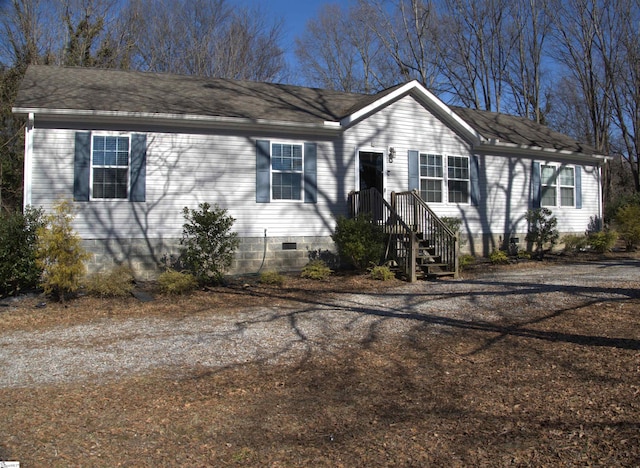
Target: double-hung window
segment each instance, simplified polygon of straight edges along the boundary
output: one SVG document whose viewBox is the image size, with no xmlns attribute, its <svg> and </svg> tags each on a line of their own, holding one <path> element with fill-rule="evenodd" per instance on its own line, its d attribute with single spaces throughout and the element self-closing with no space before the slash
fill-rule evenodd
<svg viewBox="0 0 640 468">
<path fill-rule="evenodd" d="M 576 194 L 575 168 L 571 167 L 557 167 L 553 165 L 541 165 L 541 206 L 545 207 L 552 206 L 560 206 L 571 207 L 575 206 Z"/>
<path fill-rule="evenodd" d="M 303 165 L 303 145 L 297 144 L 273 143 L 271 149 L 272 190 L 272 200 L 302 200 Z"/>
<path fill-rule="evenodd" d="M 469 203 L 469 158 L 465 157 L 452 156 L 448 156 L 447 160 L 448 162 L 448 199 L 449 203 Z"/>
<path fill-rule="evenodd" d="M 560 202 L 560 205 L 572 207 L 575 203 L 575 172 L 573 167 L 563 167 L 559 169 Z"/>
<path fill-rule="evenodd" d="M 91 197 L 95 199 L 128 199 L 129 179 L 130 143 L 130 138 L 126 136 L 93 135 L 91 154 Z"/>
<path fill-rule="evenodd" d="M 443 168 L 443 160 L 442 155 L 428 154 L 420 153 L 420 194 L 422 199 L 427 202 L 436 203 L 442 203 Z"/>
<path fill-rule="evenodd" d="M 419 158 L 420 182 L 420 197 L 428 203 L 440 203 L 445 201 L 449 203 L 469 203 L 470 181 L 469 158 L 457 156 L 445 156 L 434 154 L 420 153 Z M 445 200 L 443 194 L 444 191 L 443 186 L 446 186 L 447 199 Z"/>
</svg>

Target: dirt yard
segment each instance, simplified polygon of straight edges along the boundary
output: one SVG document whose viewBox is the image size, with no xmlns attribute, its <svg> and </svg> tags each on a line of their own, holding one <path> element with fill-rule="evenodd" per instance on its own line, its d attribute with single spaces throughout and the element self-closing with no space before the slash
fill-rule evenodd
<svg viewBox="0 0 640 468">
<path fill-rule="evenodd" d="M 619 256 L 582 262 L 550 260 L 503 267 L 478 267 L 461 279 L 413 284 L 383 283 L 356 276 L 337 276 L 324 283 L 289 277 L 283 287 L 258 285 L 253 278 L 241 278 L 226 286 L 178 298 L 157 296 L 150 302 L 80 298 L 64 304 L 47 303 L 40 297 L 29 297 L 0 306 L 0 460 L 19 460 L 22 466 L 278 466 L 640 466 L 640 262 L 637 257 Z"/>
</svg>

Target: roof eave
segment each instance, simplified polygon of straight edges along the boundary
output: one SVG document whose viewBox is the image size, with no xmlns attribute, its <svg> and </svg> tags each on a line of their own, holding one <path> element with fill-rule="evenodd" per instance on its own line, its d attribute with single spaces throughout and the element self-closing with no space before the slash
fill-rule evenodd
<svg viewBox="0 0 640 468">
<path fill-rule="evenodd" d="M 32 114 L 41 119 L 52 119 L 69 122 L 80 119 L 103 123 L 136 124 L 156 124 L 164 126 L 176 126 L 184 128 L 205 128 L 209 129 L 218 128 L 242 130 L 266 129 L 279 130 L 298 133 L 310 132 L 315 133 L 332 134 L 339 133 L 342 129 L 339 122 L 327 121 L 320 123 L 311 123 L 264 119 L 254 119 L 235 117 L 211 116 L 188 114 L 172 114 L 143 112 L 61 109 L 51 109 L 15 107 L 11 110 L 14 114 L 26 116 Z"/>
<path fill-rule="evenodd" d="M 533 145 L 523 145 L 498 141 L 492 140 L 487 140 L 474 146 L 474 150 L 485 153 L 492 152 L 496 152 L 501 154 L 505 153 L 522 156 L 524 155 L 536 158 L 544 158 L 552 155 L 556 159 L 559 157 L 569 159 L 586 161 L 593 163 L 595 160 L 602 164 L 613 158 L 599 154 L 588 154 L 576 151 L 556 149 L 557 148 L 545 148 Z"/>
</svg>

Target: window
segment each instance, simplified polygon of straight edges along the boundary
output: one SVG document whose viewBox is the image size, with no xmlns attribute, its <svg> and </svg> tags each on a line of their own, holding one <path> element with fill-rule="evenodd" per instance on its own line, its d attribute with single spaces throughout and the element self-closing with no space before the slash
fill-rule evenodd
<svg viewBox="0 0 640 468">
<path fill-rule="evenodd" d="M 469 203 L 469 159 L 465 157 L 448 156 L 448 201 L 451 203 Z"/>
<path fill-rule="evenodd" d="M 130 141 L 128 136 L 116 136 L 94 135 L 92 141 L 91 174 L 92 181 L 91 186 L 92 190 L 91 195 L 94 199 L 128 199 L 129 173 L 129 163 Z"/>
<path fill-rule="evenodd" d="M 575 206 L 576 181 L 575 174 L 575 169 L 572 167 L 564 167 L 558 168 L 552 165 L 541 165 L 541 206 L 562 206 L 571 207 Z"/>
<path fill-rule="evenodd" d="M 559 171 L 560 199 L 560 206 L 568 206 L 572 207 L 575 203 L 575 177 L 574 168 L 570 167 L 562 167 Z"/>
<path fill-rule="evenodd" d="M 441 155 L 420 153 L 419 158 L 420 184 L 420 195 L 422 199 L 429 203 L 439 203 L 443 202 L 443 185 L 446 184 L 447 190 L 447 201 L 450 203 L 469 203 L 469 183 L 470 179 L 469 162 L 469 157 L 448 156 L 446 159 L 447 165 L 445 178 L 444 162 L 445 158 Z"/>
<path fill-rule="evenodd" d="M 543 165 L 541 168 L 541 186 L 542 190 L 541 195 L 541 206 L 556 206 L 556 197 L 557 199 L 556 185 L 555 166 Z"/>
<path fill-rule="evenodd" d="M 302 200 L 303 163 L 303 145 L 289 144 L 274 143 L 271 148 L 272 190 L 272 200 Z"/>
<path fill-rule="evenodd" d="M 443 165 L 442 156 L 430 154 L 420 154 L 420 194 L 422 199 L 427 202 L 438 203 L 442 202 Z"/>
<path fill-rule="evenodd" d="M 269 140 L 256 140 L 256 203 L 268 203 L 279 200 L 289 200 L 302 201 L 306 203 L 317 203 L 317 143 L 309 142 L 292 144 L 282 143 L 273 143 Z"/>
</svg>

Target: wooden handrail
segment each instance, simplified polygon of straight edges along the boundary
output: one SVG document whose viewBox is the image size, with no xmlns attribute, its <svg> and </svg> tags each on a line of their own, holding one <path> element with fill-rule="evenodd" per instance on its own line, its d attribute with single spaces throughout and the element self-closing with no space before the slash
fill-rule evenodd
<svg viewBox="0 0 640 468">
<path fill-rule="evenodd" d="M 355 192 L 351 192 L 349 197 L 350 201 L 350 213 L 353 218 L 361 214 L 370 215 L 372 223 L 380 225 L 388 236 L 387 252 L 384 258 L 394 260 L 411 282 L 416 281 L 416 262 L 418 250 L 418 240 L 416 234 L 398 215 L 392 207 L 384 198 L 376 188 Z"/>
<path fill-rule="evenodd" d="M 391 257 L 398 265 L 411 282 L 416 280 L 416 262 L 418 251 L 419 235 L 435 249 L 435 255 L 440 257 L 442 263 L 447 265 L 447 270 L 458 276 L 458 240 L 456 235 L 430 208 L 419 196 L 416 191 L 396 193 L 391 193 L 391 203 L 387 202 L 379 191 L 373 188 L 349 194 L 351 217 L 363 214 L 370 216 L 372 222 L 381 226 L 389 236 L 389 242 L 387 250 L 387 257 Z"/>
<path fill-rule="evenodd" d="M 435 250 L 435 254 L 441 258 L 442 263 L 447 264 L 447 270 L 453 272 L 456 278 L 458 275 L 458 241 L 457 236 L 431 209 L 418 194 L 416 190 L 407 192 L 392 193 L 392 207 L 398 214 L 408 225 L 412 226 L 416 233 L 421 234 L 425 240 L 429 240 Z"/>
</svg>

